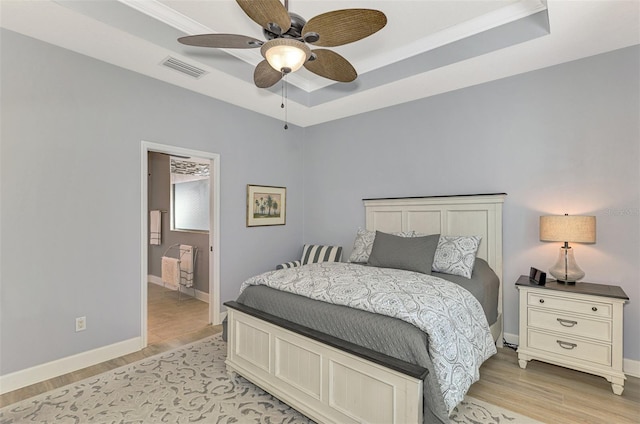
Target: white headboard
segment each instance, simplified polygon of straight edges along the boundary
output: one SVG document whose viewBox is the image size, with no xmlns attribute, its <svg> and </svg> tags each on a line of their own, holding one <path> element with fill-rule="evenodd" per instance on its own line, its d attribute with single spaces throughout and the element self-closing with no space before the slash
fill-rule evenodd
<svg viewBox="0 0 640 424">
<path fill-rule="evenodd" d="M 503 284 L 502 255 L 502 207 L 506 193 L 491 194 L 377 199 L 364 199 L 366 218 L 366 229 L 372 231 L 393 232 L 414 230 L 418 233 L 427 234 L 458 235 L 480 235 L 482 239 L 477 256 L 485 260 L 498 276 L 500 280 L 500 287 L 498 305 L 499 322 L 502 322 L 502 288 Z"/>
</svg>

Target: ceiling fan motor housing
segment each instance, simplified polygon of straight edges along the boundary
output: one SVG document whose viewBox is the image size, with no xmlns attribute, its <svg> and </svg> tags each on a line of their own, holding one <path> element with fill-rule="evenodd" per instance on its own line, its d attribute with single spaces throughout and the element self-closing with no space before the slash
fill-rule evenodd
<svg viewBox="0 0 640 424">
<path fill-rule="evenodd" d="M 291 20 L 291 26 L 289 30 L 283 34 L 279 31 L 276 30 L 280 28 L 277 24 L 269 23 L 269 26 L 273 31 L 263 28 L 263 33 L 266 39 L 270 40 L 278 38 L 289 38 L 300 39 L 302 35 L 302 30 L 307 21 L 304 18 L 297 14 L 289 11 L 289 15 Z"/>
</svg>

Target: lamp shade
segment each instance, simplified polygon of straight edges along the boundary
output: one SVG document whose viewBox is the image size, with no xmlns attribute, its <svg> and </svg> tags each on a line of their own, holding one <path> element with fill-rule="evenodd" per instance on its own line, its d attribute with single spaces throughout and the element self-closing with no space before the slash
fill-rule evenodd
<svg viewBox="0 0 640 424">
<path fill-rule="evenodd" d="M 595 216 L 586 216 L 552 215 L 550 216 L 541 216 L 539 228 L 541 241 L 571 242 L 586 243 L 595 243 L 596 239 L 596 220 Z"/>
<path fill-rule="evenodd" d="M 261 48 L 261 53 L 265 58 L 272 68 L 278 71 L 287 73 L 297 71 L 307 61 L 311 54 L 311 50 L 303 43 L 294 39 L 280 38 L 276 38 L 265 43 Z"/>
</svg>

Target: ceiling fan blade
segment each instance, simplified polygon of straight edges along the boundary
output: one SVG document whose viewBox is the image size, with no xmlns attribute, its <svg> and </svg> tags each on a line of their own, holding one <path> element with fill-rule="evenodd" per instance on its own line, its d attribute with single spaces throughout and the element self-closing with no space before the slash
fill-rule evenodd
<svg viewBox="0 0 640 424">
<path fill-rule="evenodd" d="M 262 60 L 256 67 L 254 71 L 254 81 L 256 86 L 260 88 L 267 88 L 272 86 L 278 82 L 282 77 L 282 73 L 272 68 L 266 60 Z"/>
<path fill-rule="evenodd" d="M 387 21 L 386 15 L 378 10 L 366 9 L 345 9 L 328 12 L 311 18 L 304 27 L 302 31 L 303 38 L 307 33 L 314 33 L 320 36 L 318 41 L 306 40 L 311 44 L 324 47 L 333 47 L 342 45 L 357 41 L 373 34 L 381 29 L 386 25 Z"/>
<path fill-rule="evenodd" d="M 316 59 L 311 61 L 307 61 L 304 65 L 305 68 L 318 75 L 339 82 L 351 82 L 357 78 L 357 73 L 352 64 L 336 52 L 326 49 L 318 49 L 311 52 L 316 55 Z"/>
<path fill-rule="evenodd" d="M 179 42 L 186 45 L 202 47 L 223 48 L 255 48 L 260 47 L 263 43 L 263 41 L 247 36 L 232 34 L 203 34 L 199 35 L 185 36 L 178 39 Z"/>
<path fill-rule="evenodd" d="M 238 4 L 247 15 L 254 21 L 264 28 L 278 35 L 283 34 L 289 30 L 291 23 L 291 19 L 286 9 L 279 0 L 236 0 Z"/>
</svg>

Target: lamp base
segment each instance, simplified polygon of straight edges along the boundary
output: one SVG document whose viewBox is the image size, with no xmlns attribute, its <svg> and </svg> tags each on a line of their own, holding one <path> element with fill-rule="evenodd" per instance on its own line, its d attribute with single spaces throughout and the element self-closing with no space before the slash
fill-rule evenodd
<svg viewBox="0 0 640 424">
<path fill-rule="evenodd" d="M 576 283 L 576 281 L 565 281 L 557 279 L 556 282 L 559 283 L 565 284 L 568 285 L 575 285 Z"/>
<path fill-rule="evenodd" d="M 549 273 L 560 283 L 569 284 L 574 284 L 585 276 L 584 271 L 579 268 L 575 260 L 573 250 L 571 247 L 561 247 L 559 253 L 557 262 L 549 269 Z"/>
</svg>

